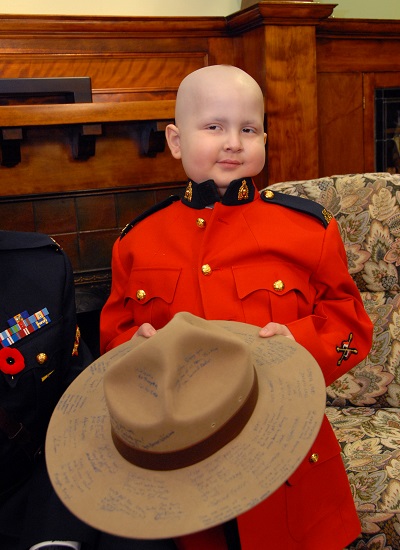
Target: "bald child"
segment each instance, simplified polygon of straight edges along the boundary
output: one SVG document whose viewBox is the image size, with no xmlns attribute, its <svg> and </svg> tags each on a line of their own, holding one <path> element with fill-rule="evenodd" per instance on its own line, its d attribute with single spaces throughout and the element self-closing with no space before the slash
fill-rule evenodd
<svg viewBox="0 0 400 550">
<path fill-rule="evenodd" d="M 249 323 L 260 327 L 260 338 L 279 334 L 294 339 L 306 348 L 317 360 L 328 385 L 352 368 L 366 356 L 371 346 L 372 325 L 363 307 L 359 293 L 348 272 L 346 255 L 336 222 L 323 208 L 310 201 L 275 193 L 259 193 L 252 179 L 263 170 L 265 161 L 264 102 L 260 87 L 252 77 L 237 67 L 218 65 L 198 69 L 183 80 L 177 94 L 175 124 L 167 125 L 166 136 L 172 156 L 181 162 L 188 178 L 184 196 L 169 198 L 131 222 L 114 245 L 112 260 L 112 290 L 101 316 L 101 344 L 103 353 L 139 334 L 150 338 L 178 312 L 187 311 L 206 319 L 223 319 Z M 180 550 L 223 550 L 240 547 L 244 550 L 275 548 L 290 550 L 341 550 L 359 535 L 360 528 L 338 443 L 326 417 L 314 444 L 295 473 L 270 497 L 232 523 L 176 539 L 175 543 Z M 351 334 L 356 352 L 341 362 L 337 348 Z"/>
</svg>

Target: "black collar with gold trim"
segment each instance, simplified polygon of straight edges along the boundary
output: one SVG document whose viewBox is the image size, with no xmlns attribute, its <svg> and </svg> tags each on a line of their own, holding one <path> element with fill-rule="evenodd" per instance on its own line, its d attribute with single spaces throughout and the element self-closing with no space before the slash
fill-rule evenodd
<svg viewBox="0 0 400 550">
<path fill-rule="evenodd" d="M 229 206 L 236 206 L 252 202 L 254 200 L 255 192 L 254 184 L 251 178 L 240 178 L 231 182 L 227 188 L 225 193 L 222 197 L 219 195 L 218 188 L 213 180 L 208 180 L 199 184 L 192 181 L 188 182 L 182 202 L 189 207 L 196 209 L 201 209 L 219 202 L 224 205 Z"/>
</svg>

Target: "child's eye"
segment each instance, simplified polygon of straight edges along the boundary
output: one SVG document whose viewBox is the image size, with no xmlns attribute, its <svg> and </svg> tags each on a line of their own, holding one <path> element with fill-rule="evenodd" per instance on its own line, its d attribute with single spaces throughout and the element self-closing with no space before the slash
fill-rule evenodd
<svg viewBox="0 0 400 550">
<path fill-rule="evenodd" d="M 215 125 L 211 125 L 207 126 L 207 129 L 212 130 L 216 130 L 220 127 L 218 125 L 214 124 Z"/>
<path fill-rule="evenodd" d="M 253 133 L 256 131 L 252 128 L 246 127 L 241 130 L 245 133 Z"/>
</svg>

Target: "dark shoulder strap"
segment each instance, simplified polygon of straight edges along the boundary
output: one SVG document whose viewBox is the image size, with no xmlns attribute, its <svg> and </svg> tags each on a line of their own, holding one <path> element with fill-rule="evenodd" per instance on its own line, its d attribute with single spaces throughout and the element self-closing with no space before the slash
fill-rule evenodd
<svg viewBox="0 0 400 550">
<path fill-rule="evenodd" d="M 24 232 L 0 230 L 0 250 L 15 250 L 22 249 L 37 248 L 49 246 L 58 249 L 62 248 L 56 243 L 56 241 L 49 236 L 45 234 L 33 232 Z"/>
<path fill-rule="evenodd" d="M 138 223 L 154 213 L 159 211 L 169 206 L 181 198 L 177 195 L 171 195 L 171 196 L 146 210 L 135 218 L 129 223 L 125 227 L 122 231 L 120 237 L 121 239 Z"/>
<path fill-rule="evenodd" d="M 321 205 L 314 201 L 300 197 L 278 192 L 268 188 L 261 192 L 261 197 L 264 202 L 283 206 L 312 216 L 320 221 L 325 228 L 326 228 L 333 217 L 333 215 Z"/>
</svg>

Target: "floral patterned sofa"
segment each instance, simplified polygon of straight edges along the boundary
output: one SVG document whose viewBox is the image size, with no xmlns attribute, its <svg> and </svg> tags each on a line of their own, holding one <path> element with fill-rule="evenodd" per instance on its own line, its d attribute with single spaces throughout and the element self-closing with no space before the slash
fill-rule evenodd
<svg viewBox="0 0 400 550">
<path fill-rule="evenodd" d="M 347 550 L 400 550 L 400 176 L 387 173 L 366 173 L 350 175 L 340 175 L 312 180 L 278 183 L 267 188 L 311 199 L 321 204 L 333 214 L 337 220 L 347 253 L 349 270 L 361 293 L 365 307 L 374 324 L 374 335 L 372 348 L 367 358 L 355 368 L 327 388 L 327 415 L 332 424 L 341 446 L 343 459 L 362 526 L 362 535 L 349 546 Z"/>
</svg>

